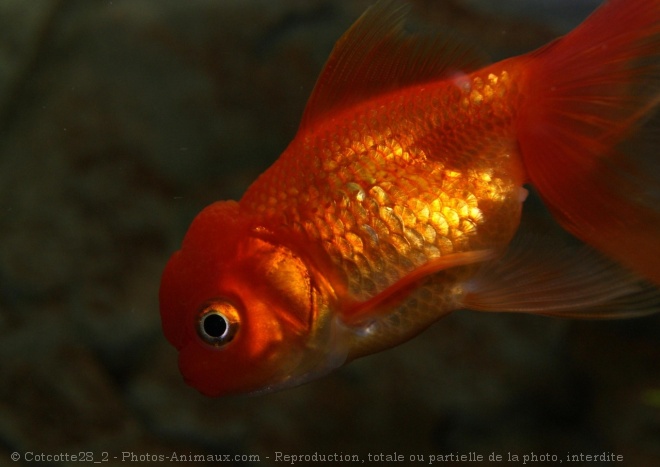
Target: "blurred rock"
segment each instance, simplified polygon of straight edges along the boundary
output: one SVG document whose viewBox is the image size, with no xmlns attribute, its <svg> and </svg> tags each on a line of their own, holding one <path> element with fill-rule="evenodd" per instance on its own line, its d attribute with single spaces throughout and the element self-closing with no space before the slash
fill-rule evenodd
<svg viewBox="0 0 660 467">
<path fill-rule="evenodd" d="M 73 333 L 68 329 L 66 321 L 59 319 L 48 309 L 33 313 L 27 325 L 5 333 L 0 344 L 0 373 L 4 377 L 0 390 L 0 404 L 2 415 L 0 425 L 0 436 L 4 444 L 19 452 L 38 449 L 48 452 L 74 452 L 92 445 L 113 445 L 117 439 L 126 442 L 141 432 L 135 419 L 124 405 L 115 385 L 108 377 L 107 372 L 87 349 L 77 343 Z"/>
</svg>

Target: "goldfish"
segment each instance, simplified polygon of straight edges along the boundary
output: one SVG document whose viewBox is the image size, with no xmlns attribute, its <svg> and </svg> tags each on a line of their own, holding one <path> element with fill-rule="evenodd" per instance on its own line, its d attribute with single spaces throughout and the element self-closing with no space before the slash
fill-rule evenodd
<svg viewBox="0 0 660 467">
<path fill-rule="evenodd" d="M 448 314 L 461 309 L 489 312 L 516 312 L 572 318 L 612 318 L 645 315 L 660 309 L 660 218 L 657 177 L 634 157 L 644 144 L 657 159 L 657 110 L 660 99 L 660 2 L 656 0 L 609 0 L 570 33 L 535 51 L 488 65 L 476 53 L 452 38 L 405 32 L 404 23 L 411 6 L 400 0 L 381 0 L 367 10 L 337 42 L 309 98 L 296 136 L 274 164 L 258 177 L 239 201 L 218 201 L 200 211 L 163 271 L 159 295 L 161 320 L 165 336 L 179 352 L 179 368 L 186 382 L 207 396 L 266 393 L 312 381 L 358 358 L 400 345 Z M 558 225 L 582 242 L 580 247 L 545 242 L 543 234 L 517 241 L 522 209 L 530 186 L 536 190 Z"/>
</svg>

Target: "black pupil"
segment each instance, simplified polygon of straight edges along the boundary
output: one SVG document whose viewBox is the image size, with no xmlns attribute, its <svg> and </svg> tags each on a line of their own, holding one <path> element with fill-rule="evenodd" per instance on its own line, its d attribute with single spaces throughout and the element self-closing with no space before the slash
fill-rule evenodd
<svg viewBox="0 0 660 467">
<path fill-rule="evenodd" d="M 205 333 L 209 336 L 213 338 L 220 338 L 227 332 L 228 328 L 228 323 L 224 317 L 216 313 L 211 313 L 204 318 L 203 323 L 203 329 Z"/>
</svg>

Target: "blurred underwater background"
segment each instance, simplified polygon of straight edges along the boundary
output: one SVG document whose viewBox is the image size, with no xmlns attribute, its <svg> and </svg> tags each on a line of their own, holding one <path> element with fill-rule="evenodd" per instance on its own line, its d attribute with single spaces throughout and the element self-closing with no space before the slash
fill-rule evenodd
<svg viewBox="0 0 660 467">
<path fill-rule="evenodd" d="M 13 465 L 10 454 L 92 452 L 96 461 L 107 451 L 109 465 L 119 464 L 122 455 L 229 454 L 233 459 L 221 465 L 276 465 L 276 454 L 357 454 L 368 462 L 367 454 L 425 455 L 468 454 L 494 454 L 519 456 L 615 453 L 625 462 L 575 462 L 571 465 L 660 466 L 660 315 L 625 321 L 569 321 L 522 315 L 456 312 L 405 345 L 355 362 L 327 377 L 295 389 L 259 397 L 207 398 L 185 384 L 177 368 L 177 354 L 161 334 L 157 291 L 164 263 L 177 248 L 192 218 L 211 201 L 239 198 L 250 183 L 276 159 L 294 135 L 307 98 L 335 41 L 372 2 L 365 0 L 0 0 L 0 371 L 0 465 Z M 496 60 L 532 50 L 573 28 L 601 2 L 594 0 L 413 0 L 412 23 L 423 21 L 423 28 L 455 29 Z M 525 222 L 548 222 L 542 204 L 533 197 L 525 203 Z M 218 465 L 210 461 L 196 461 L 194 465 Z M 54 461 L 49 465 L 80 464 Z"/>
</svg>

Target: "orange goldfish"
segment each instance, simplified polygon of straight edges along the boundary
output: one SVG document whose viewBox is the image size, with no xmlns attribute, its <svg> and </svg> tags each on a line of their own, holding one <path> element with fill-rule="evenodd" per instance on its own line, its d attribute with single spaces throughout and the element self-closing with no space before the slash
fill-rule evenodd
<svg viewBox="0 0 660 467">
<path fill-rule="evenodd" d="M 179 367 L 187 383 L 208 395 L 267 392 L 308 382 L 358 358 L 402 343 L 452 311 L 460 309 L 525 312 L 564 317 L 617 317 L 651 313 L 660 308 L 660 216 L 657 178 L 632 158 L 639 144 L 651 144 L 652 154 L 658 156 L 656 111 L 660 100 L 660 0 L 609 0 L 568 35 L 528 54 L 483 67 L 468 49 L 438 37 L 408 34 L 402 29 L 408 7 L 400 1 L 382 0 L 366 11 L 338 41 L 314 88 L 297 134 L 280 158 L 252 184 L 240 201 L 221 201 L 208 206 L 193 221 L 179 249 L 164 269 L 160 291 L 160 310 L 165 337 L 179 350 Z M 559 224 L 590 247 L 578 251 L 514 239 L 527 193 L 522 184 L 533 184 Z"/>
</svg>

